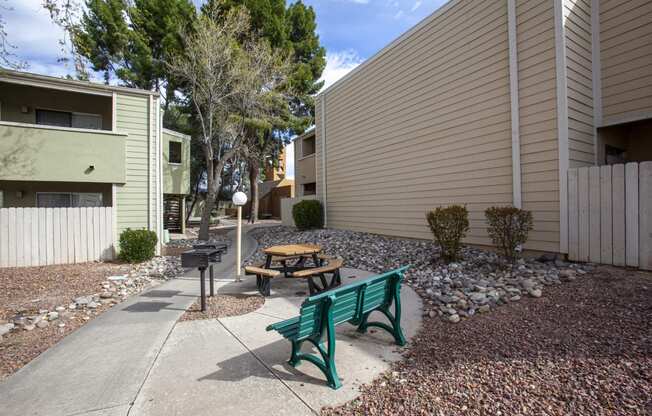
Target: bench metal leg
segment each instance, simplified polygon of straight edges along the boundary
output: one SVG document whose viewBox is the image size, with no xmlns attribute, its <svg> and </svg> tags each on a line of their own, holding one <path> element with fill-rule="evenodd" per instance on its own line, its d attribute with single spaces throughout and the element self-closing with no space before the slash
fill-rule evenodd
<svg viewBox="0 0 652 416">
<path fill-rule="evenodd" d="M 377 327 L 385 330 L 393 336 L 397 345 L 402 346 L 406 344 L 406 340 L 402 331 L 400 324 L 401 311 L 400 304 L 400 299 L 395 302 L 395 311 L 393 315 L 389 310 L 389 306 L 376 309 L 385 315 L 390 322 L 390 325 L 380 322 L 368 322 L 368 318 L 372 311 L 365 313 L 362 317 L 357 330 L 361 333 L 365 333 L 368 327 Z"/>
<path fill-rule="evenodd" d="M 258 275 L 256 277 L 257 288 L 262 295 L 265 296 L 270 296 L 271 292 L 271 279 L 267 277 Z"/>
<path fill-rule="evenodd" d="M 293 367 L 297 367 L 302 360 L 310 362 L 319 368 L 326 376 L 328 385 L 334 389 L 339 389 L 342 385 L 336 370 L 335 357 L 335 338 L 334 327 L 331 322 L 327 336 L 327 344 L 325 347 L 319 338 L 310 338 L 303 341 L 292 341 L 292 352 L 291 357 L 288 363 Z M 301 346 L 304 341 L 308 341 L 316 347 L 321 357 L 308 353 L 304 353 L 300 351 Z"/>
</svg>

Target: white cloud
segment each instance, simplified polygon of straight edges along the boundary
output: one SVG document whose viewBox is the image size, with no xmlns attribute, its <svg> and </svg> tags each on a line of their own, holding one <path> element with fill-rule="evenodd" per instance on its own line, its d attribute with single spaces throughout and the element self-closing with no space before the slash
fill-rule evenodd
<svg viewBox="0 0 652 416">
<path fill-rule="evenodd" d="M 399 19 L 404 16 L 404 12 L 403 10 L 399 10 L 394 16 L 395 19 Z"/>
<path fill-rule="evenodd" d="M 416 11 L 422 4 L 423 3 L 422 0 L 417 0 L 413 5 L 411 9 L 412 12 Z"/>
<path fill-rule="evenodd" d="M 10 0 L 7 4 L 9 9 L 3 11 L 6 24 L 6 30 L 9 42 L 15 46 L 15 54 L 30 65 L 27 71 L 50 75 L 59 76 L 72 73 L 72 69 L 67 68 L 64 64 L 58 61 L 62 54 L 59 42 L 63 37 L 63 31 L 51 21 L 49 14 L 42 6 L 42 0 Z"/>
<path fill-rule="evenodd" d="M 294 179 L 294 169 L 295 171 L 294 162 L 294 143 L 291 143 L 285 146 L 286 171 L 286 178 L 290 179 Z"/>
<path fill-rule="evenodd" d="M 324 89 L 328 87 L 344 76 L 363 62 L 363 59 L 359 56 L 355 50 L 350 49 L 341 51 L 327 53 L 326 60 L 326 67 L 320 79 L 325 81 Z"/>
</svg>

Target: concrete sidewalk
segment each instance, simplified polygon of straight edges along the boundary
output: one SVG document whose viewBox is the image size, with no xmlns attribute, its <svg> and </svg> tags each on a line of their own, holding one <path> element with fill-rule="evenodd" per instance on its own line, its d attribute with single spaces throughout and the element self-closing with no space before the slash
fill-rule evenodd
<svg viewBox="0 0 652 416">
<path fill-rule="evenodd" d="M 268 324 L 296 316 L 308 290 L 306 280 L 278 278 L 272 282 L 272 294 L 257 311 L 244 315 L 213 320 L 180 322 L 174 329 L 153 368 L 129 415 L 210 415 L 221 414 L 235 416 L 314 415 L 324 406 L 333 406 L 344 403 L 356 397 L 362 384 L 370 382 L 382 372 L 388 370 L 391 362 L 400 359 L 400 348 L 394 345 L 392 336 L 381 330 L 371 329 L 367 334 L 359 334 L 352 325 L 337 326 L 337 347 L 336 360 L 343 387 L 334 391 L 326 385 L 324 375 L 312 364 L 304 362 L 297 368 L 289 367 L 290 344 L 277 333 L 265 331 Z M 403 286 L 401 293 L 403 309 L 402 327 L 408 340 L 414 336 L 421 324 L 421 301 L 417 294 L 407 286 Z M 223 281 L 218 289 L 220 294 L 257 294 L 253 277 L 240 283 Z M 367 271 L 343 269 L 343 285 L 371 275 Z M 385 319 L 378 312 L 371 319 Z"/>
<path fill-rule="evenodd" d="M 196 270 L 187 276 L 167 282 L 115 306 L 68 336 L 0 384 L 0 415 L 126 415 L 141 388 L 152 366 L 178 319 L 200 294 Z M 215 270 L 217 276 L 231 276 L 234 270 L 235 250 L 230 250 Z M 244 257 L 257 248 L 255 240 L 248 236 L 242 239 Z"/>
<path fill-rule="evenodd" d="M 67 337 L 23 368 L 0 385 L 0 415 L 94 416 L 173 415 L 313 415 L 324 406 L 338 405 L 357 397 L 361 384 L 368 383 L 388 369 L 391 362 L 400 359 L 400 349 L 393 344 L 393 338 L 383 331 L 371 328 L 367 334 L 358 334 L 350 324 L 337 327 L 337 347 L 336 360 L 343 387 L 334 391 L 326 385 L 323 374 L 309 362 L 295 369 L 287 364 L 291 345 L 274 332 L 264 330 L 271 323 L 298 315 L 300 304 L 309 295 L 305 279 L 273 279 L 271 294 L 260 309 L 247 315 L 212 320 L 176 322 L 196 299 L 200 290 L 196 273 L 170 281 L 114 307 Z M 249 276 L 242 282 L 234 282 L 234 250 L 230 250 L 216 270 L 216 287 L 219 294 L 257 294 L 254 278 Z M 402 287 L 403 325 L 406 338 L 411 339 L 421 325 L 421 300 L 407 285 Z M 343 285 L 368 276 L 368 272 L 352 269 L 343 269 Z M 247 235 L 243 240 L 243 258 L 256 249 L 256 241 Z M 377 314 L 371 319 L 379 319 L 383 315 Z"/>
</svg>

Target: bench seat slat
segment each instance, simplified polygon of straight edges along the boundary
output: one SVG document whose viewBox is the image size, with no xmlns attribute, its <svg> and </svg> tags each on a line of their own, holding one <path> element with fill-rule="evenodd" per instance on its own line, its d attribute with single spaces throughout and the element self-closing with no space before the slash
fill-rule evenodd
<svg viewBox="0 0 652 416">
<path fill-rule="evenodd" d="M 323 273 L 329 273 L 335 271 L 343 266 L 343 260 L 339 259 L 335 259 L 331 261 L 325 266 L 315 268 L 311 268 L 305 269 L 299 271 L 293 272 L 292 277 L 307 277 L 317 275 Z"/>
<path fill-rule="evenodd" d="M 245 268 L 245 272 L 247 273 L 259 275 L 267 277 L 276 277 L 280 275 L 280 271 L 268 269 L 263 268 L 255 266 L 246 266 Z"/>
</svg>

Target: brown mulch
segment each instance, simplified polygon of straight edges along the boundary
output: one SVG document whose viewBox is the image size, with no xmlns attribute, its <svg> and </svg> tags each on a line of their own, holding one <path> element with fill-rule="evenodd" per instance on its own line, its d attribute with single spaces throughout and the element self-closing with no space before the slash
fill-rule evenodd
<svg viewBox="0 0 652 416">
<path fill-rule="evenodd" d="M 98 263 L 84 263 L 80 264 L 21 268 L 0 268 L 0 321 L 9 319 L 19 312 L 29 315 L 35 314 L 41 309 L 53 310 L 56 306 L 67 306 L 74 298 L 98 292 L 102 289 L 100 285 L 109 276 L 127 273 L 130 269 L 129 265 Z M 89 310 L 87 314 L 74 314 L 62 313 L 59 320 L 53 322 L 47 327 L 42 329 L 38 328 L 31 331 L 14 331 L 4 336 L 0 343 L 0 381 L 12 374 L 67 335 L 111 306 L 102 304 L 94 311 Z M 59 322 L 66 325 L 62 328 L 58 327 Z"/>
<path fill-rule="evenodd" d="M 425 319 L 422 330 L 406 351 L 404 359 L 381 378 L 364 387 L 359 398 L 339 408 L 323 410 L 324 415 L 616 415 L 652 415 L 652 274 L 600 266 L 592 276 L 546 290 L 541 299 L 530 299 L 500 307 L 490 313 L 452 324 L 436 319 Z"/>
<path fill-rule="evenodd" d="M 200 306 L 200 300 L 198 300 L 181 316 L 180 321 L 186 321 L 208 319 L 213 319 L 225 317 L 243 315 L 254 311 L 262 307 L 265 302 L 264 297 L 256 295 L 216 295 L 212 297 L 207 297 L 206 301 L 207 305 L 206 311 L 202 312 Z"/>
</svg>

